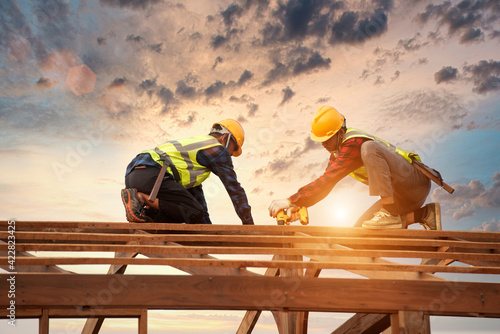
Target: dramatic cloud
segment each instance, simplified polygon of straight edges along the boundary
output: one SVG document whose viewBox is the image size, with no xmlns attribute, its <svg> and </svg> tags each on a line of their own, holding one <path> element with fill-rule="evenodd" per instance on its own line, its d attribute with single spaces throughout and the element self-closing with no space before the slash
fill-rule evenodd
<svg viewBox="0 0 500 334">
<path fill-rule="evenodd" d="M 249 80 L 253 78 L 253 74 L 251 71 L 245 70 L 240 77 L 237 82 L 237 83 L 239 86 L 243 85 L 249 81 Z"/>
<path fill-rule="evenodd" d="M 433 135 L 460 130 L 466 136 L 472 135 L 468 129 L 484 130 L 498 123 L 495 116 L 500 73 L 495 51 L 500 40 L 498 1 L 477 0 L 399 2 L 395 9 L 391 0 L 334 1 L 320 0 L 243 0 L 219 1 L 119 0 L 83 1 L 54 0 L 24 1 L 4 0 L 0 6 L 0 123 L 4 146 L 19 149 L 25 144 L 52 147 L 50 154 L 78 142 L 82 129 L 90 129 L 100 122 L 116 129 L 106 133 L 100 152 L 114 145 L 128 151 L 130 141 L 139 146 L 160 138 L 184 135 L 216 117 L 231 117 L 245 123 L 248 140 L 241 183 L 258 182 L 254 177 L 282 180 L 298 174 L 307 180 L 323 172 L 328 154 L 321 145 L 308 139 L 310 116 L 320 105 L 334 104 L 346 110 L 350 124 L 374 133 L 403 147 L 415 147 L 419 153 L 434 155 L 436 147 Z M 480 208 L 498 208 L 498 181 L 484 182 L 476 185 L 478 193 L 461 202 L 448 202 L 455 219 L 484 212 Z M 69 68 L 87 65 L 97 76 L 93 92 L 76 96 L 65 84 Z M 258 214 L 269 193 L 252 184 L 261 196 L 248 196 Z M 418 11 L 422 12 L 421 27 L 412 19 Z M 470 92 L 446 84 L 470 86 Z M 480 178 L 472 171 L 466 171 L 471 178 Z M 281 194 L 291 185 L 282 183 Z M 86 194 L 90 188 L 80 187 L 79 191 Z M 57 140 L 58 148 L 47 145 Z M 4 202 L 4 211 L 13 203 Z M 109 163 L 121 163 L 118 157 Z M 116 166 L 106 166 L 110 173 Z M 17 161 L 6 156 L 5 161 Z"/>
<path fill-rule="evenodd" d="M 103 89 L 101 96 L 99 100 L 101 104 L 105 106 L 109 113 L 113 115 L 121 113 L 126 113 L 130 112 L 134 105 L 134 95 L 129 88 L 129 83 L 127 79 L 123 78 L 115 78 L 109 85 Z"/>
<path fill-rule="evenodd" d="M 440 91 L 420 90 L 418 91 L 396 96 L 386 103 L 380 111 L 378 115 L 384 115 L 399 125 L 400 128 L 405 128 L 409 129 L 413 128 L 418 124 L 422 124 L 424 128 L 420 131 L 428 130 L 432 133 L 443 133 L 450 130 L 457 130 L 464 126 L 463 121 L 469 114 L 466 108 L 457 96 L 442 90 Z M 423 142 L 417 142 L 416 144 L 420 149 L 418 154 L 427 153 L 432 153 L 432 148 L 426 148 Z M 386 134 L 394 130 L 389 123 L 381 128 Z"/>
<path fill-rule="evenodd" d="M 458 69 L 450 66 L 443 67 L 441 70 L 435 73 L 434 77 L 437 84 L 443 83 L 455 82 L 459 80 L 473 82 L 474 86 L 473 91 L 480 94 L 484 94 L 500 90 L 500 61 L 488 60 L 490 61 L 482 60 L 476 64 L 468 65 L 464 65 L 462 69 L 462 73 L 459 73 Z"/>
<path fill-rule="evenodd" d="M 209 99 L 213 97 L 221 97 L 224 89 L 228 86 L 226 83 L 219 80 L 216 81 L 216 82 L 212 84 L 204 90 L 204 94 L 206 95 L 207 99 Z"/>
<path fill-rule="evenodd" d="M 470 203 L 466 203 L 462 205 L 462 206 L 455 210 L 452 210 L 452 219 L 456 221 L 465 218 L 474 216 L 475 212 L 475 207 Z"/>
<path fill-rule="evenodd" d="M 458 220 L 467 217 L 472 216 L 475 212 L 475 207 L 490 208 L 500 208 L 500 173 L 496 171 L 492 179 L 493 183 L 490 188 L 486 188 L 485 185 L 478 180 L 472 180 L 466 185 L 460 184 L 454 185 L 455 191 L 452 196 L 445 192 L 439 188 L 435 189 L 431 195 L 432 200 L 454 207 L 450 211 L 454 220 Z"/>
<path fill-rule="evenodd" d="M 471 42 L 477 42 L 482 40 L 484 35 L 484 33 L 479 29 L 470 28 L 467 32 L 464 33 L 460 39 L 460 43 L 465 44 Z"/>
<path fill-rule="evenodd" d="M 283 99 L 282 100 L 280 103 L 280 105 L 282 105 L 291 99 L 295 94 L 295 93 L 290 87 L 286 87 L 286 88 L 282 90 Z"/>
<path fill-rule="evenodd" d="M 440 25 L 447 27 L 450 35 L 460 35 L 459 41 L 463 44 L 473 42 L 478 42 L 483 40 L 484 36 L 483 30 L 487 30 L 491 29 L 491 23 L 499 19 L 500 7 L 498 1 L 492 0 L 464 0 L 454 5 L 449 1 L 445 1 L 441 4 L 431 4 L 427 5 L 425 11 L 417 15 L 417 18 L 420 22 L 425 23 L 432 19 L 437 19 Z"/>
<path fill-rule="evenodd" d="M 482 225 L 473 228 L 472 230 L 474 231 L 493 232 L 499 232 L 500 230 L 500 220 L 496 220 L 494 217 L 491 221 L 487 222 L 483 222 Z"/>
<path fill-rule="evenodd" d="M 105 5 L 106 6 L 123 8 L 134 9 L 145 9 L 151 6 L 159 3 L 163 0 L 101 0 L 101 4 Z"/>
<path fill-rule="evenodd" d="M 261 31 L 263 44 L 268 45 L 275 43 L 284 43 L 293 40 L 302 40 L 309 36 L 324 37 L 331 28 L 330 24 L 335 21 L 335 16 L 337 12 L 342 6 L 341 2 L 314 1 L 308 0 L 301 1 L 293 0 L 284 3 L 280 2 L 278 8 L 273 14 L 275 19 L 267 22 L 263 30 Z"/>
<path fill-rule="evenodd" d="M 257 104 L 253 103 L 249 103 L 248 105 L 247 103 L 248 113 L 248 117 L 254 117 L 257 112 L 259 108 L 259 106 Z"/>
<path fill-rule="evenodd" d="M 474 83 L 474 91 L 478 93 L 483 94 L 494 91 L 500 90 L 500 61 L 492 61 L 494 60 L 487 61 L 483 60 L 476 64 L 464 66 L 463 70 L 466 75 L 470 75 L 471 79 Z"/>
<path fill-rule="evenodd" d="M 37 88 L 45 89 L 49 89 L 50 88 L 56 84 L 57 83 L 47 78 L 41 77 L 36 83 Z"/>
<path fill-rule="evenodd" d="M 444 67 L 439 71 L 435 73 L 434 78 L 436 83 L 439 84 L 443 82 L 448 82 L 452 81 L 457 80 L 458 76 L 458 69 L 455 68 L 450 66 L 445 66 L 447 67 Z"/>
<path fill-rule="evenodd" d="M 258 174 L 268 173 L 274 176 L 278 174 L 286 175 L 288 171 L 293 171 L 297 164 L 301 161 L 301 157 L 306 153 L 317 149 L 323 149 L 323 146 L 318 143 L 312 141 L 309 136 L 305 140 L 304 145 L 297 146 L 291 151 L 289 151 L 293 148 L 286 149 L 288 153 L 279 157 L 275 158 L 264 167 L 258 170 Z M 319 166 L 325 167 L 324 163 L 315 163 Z M 328 153 L 325 150 L 325 158 L 328 157 Z M 256 170 L 255 175 L 258 175 Z"/>
<path fill-rule="evenodd" d="M 184 80 L 181 80 L 177 82 L 177 87 L 175 91 L 175 94 L 187 99 L 191 99 L 197 96 L 196 88 L 192 86 L 188 86 L 185 82 Z"/>
<path fill-rule="evenodd" d="M 337 44 L 341 43 L 354 44 L 361 43 L 371 38 L 379 36 L 387 30 L 387 14 L 382 10 L 377 10 L 368 18 L 361 19 L 358 13 L 354 12 L 344 12 L 338 21 L 333 24 L 331 36 L 329 40 L 330 44 Z"/>
<path fill-rule="evenodd" d="M 291 50 L 288 54 L 279 57 L 283 59 L 275 59 L 274 67 L 266 74 L 266 80 L 262 83 L 265 86 L 305 73 L 310 73 L 323 68 L 327 69 L 330 67 L 331 59 L 327 58 L 323 58 L 320 54 L 308 48 L 302 47 Z"/>
<path fill-rule="evenodd" d="M 399 40 L 398 45 L 398 47 L 402 47 L 405 51 L 416 51 L 429 44 L 429 42 L 421 42 L 420 39 L 421 36 L 420 33 L 417 33 L 416 36 L 411 38 Z"/>
</svg>

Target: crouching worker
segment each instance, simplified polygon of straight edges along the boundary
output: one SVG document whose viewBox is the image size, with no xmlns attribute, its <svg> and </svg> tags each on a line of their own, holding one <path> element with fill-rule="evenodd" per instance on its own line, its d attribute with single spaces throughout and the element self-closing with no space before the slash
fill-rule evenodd
<svg viewBox="0 0 500 334">
<path fill-rule="evenodd" d="M 323 147 L 331 154 L 325 173 L 317 179 L 299 189 L 296 193 L 285 199 L 273 201 L 269 207 L 269 214 L 275 218 L 279 211 L 294 206 L 312 206 L 327 196 L 334 187 L 340 180 L 349 175 L 369 186 L 369 195 L 381 197 L 358 220 L 355 226 L 361 226 L 368 229 L 378 229 L 405 228 L 407 214 L 412 212 L 414 216 L 414 222 L 420 223 L 428 229 L 440 229 L 439 203 L 431 203 L 422 207 L 431 189 L 430 179 L 425 175 L 412 163 L 413 159 L 421 160 L 417 155 L 400 149 L 377 137 L 357 129 L 346 127 L 345 117 L 332 107 L 325 106 L 318 109 L 313 117 L 310 137 L 313 141 L 322 143 Z"/>
<path fill-rule="evenodd" d="M 211 224 L 202 186 L 202 182 L 208 178 L 211 172 L 218 176 L 227 190 L 237 214 L 245 226 L 254 224 L 246 194 L 239 182 L 233 167 L 231 156 L 238 157 L 242 152 L 242 147 L 244 140 L 244 130 L 238 122 L 232 119 L 227 119 L 212 125 L 209 135 L 201 135 L 168 141 L 152 149 L 144 151 L 137 155 L 128 166 L 126 170 L 125 183 L 126 188 L 121 191 L 122 200 L 126 210 L 127 221 L 141 223 L 146 222 L 204 224 Z M 161 169 L 164 164 L 168 166 L 159 187 L 156 199 L 150 201 L 149 196 L 152 191 Z"/>
</svg>

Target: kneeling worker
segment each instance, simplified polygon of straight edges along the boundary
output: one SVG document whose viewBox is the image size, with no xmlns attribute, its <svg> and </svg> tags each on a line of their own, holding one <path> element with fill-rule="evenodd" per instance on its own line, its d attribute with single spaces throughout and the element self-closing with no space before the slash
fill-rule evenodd
<svg viewBox="0 0 500 334">
<path fill-rule="evenodd" d="M 412 163 L 412 158 L 420 160 L 419 156 L 396 147 L 381 139 L 360 130 L 346 127 L 345 117 L 332 107 L 325 106 L 318 109 L 313 117 L 310 137 L 313 141 L 321 142 L 323 146 L 331 155 L 325 172 L 317 179 L 301 188 L 289 198 L 273 201 L 269 207 L 269 214 L 275 218 L 279 211 L 295 206 L 311 206 L 325 198 L 340 180 L 349 175 L 368 185 L 370 196 L 381 196 L 358 220 L 355 225 L 370 229 L 403 228 L 406 224 L 406 214 L 414 211 L 414 220 L 430 229 L 441 229 L 440 223 L 435 216 L 439 213 L 439 204 L 432 203 L 422 207 L 431 189 L 430 179 L 415 167 Z"/>
<path fill-rule="evenodd" d="M 244 225 L 254 225 L 253 220 L 245 191 L 237 180 L 236 174 L 233 167 L 231 156 L 238 157 L 242 152 L 242 147 L 244 140 L 244 130 L 238 122 L 232 119 L 227 119 L 212 125 L 209 135 L 201 135 L 175 140 L 168 141 L 150 150 L 143 151 L 135 157 L 126 169 L 125 184 L 126 188 L 121 191 L 122 198 L 126 211 L 127 220 L 131 222 L 185 223 L 194 224 L 211 224 L 201 183 L 213 172 L 220 178 L 230 197 L 236 212 Z M 168 166 L 154 201 L 150 201 L 149 196 L 154 186 L 163 164 Z"/>
</svg>

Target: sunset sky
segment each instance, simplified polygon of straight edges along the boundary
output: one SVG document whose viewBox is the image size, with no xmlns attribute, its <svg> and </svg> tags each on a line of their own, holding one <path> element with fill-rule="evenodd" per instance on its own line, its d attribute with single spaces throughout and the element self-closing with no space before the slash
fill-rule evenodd
<svg viewBox="0 0 500 334">
<path fill-rule="evenodd" d="M 256 225 L 276 225 L 266 210 L 272 200 L 286 198 L 324 172 L 329 152 L 309 139 L 311 117 L 318 107 L 330 104 L 346 116 L 348 126 L 362 129 L 406 149 L 419 153 L 423 161 L 441 172 L 446 182 L 456 189 L 452 196 L 434 185 L 428 200 L 441 202 L 444 230 L 500 231 L 500 2 L 496 0 L 433 1 L 352 0 L 178 0 L 1 0 L 0 5 L 0 157 L 1 219 L 125 222 L 125 215 L 120 196 L 126 166 L 137 153 L 168 140 L 207 133 L 214 122 L 231 117 L 242 123 L 246 134 L 242 155 L 233 160 L 238 178 L 247 193 Z M 377 198 L 368 196 L 367 187 L 352 179 L 345 179 L 321 202 L 309 209 L 312 226 L 350 226 Z M 234 334 L 242 312 L 183 312 L 181 317 L 167 311 L 150 317 L 151 333 L 161 317 L 167 317 L 173 333 L 199 333 L 188 319 L 199 321 L 204 329 L 219 326 Z M 219 179 L 213 174 L 203 185 L 213 224 L 241 224 Z M 486 319 L 441 319 L 433 322 L 433 333 L 492 333 L 500 322 Z M 347 315 L 318 314 L 310 318 L 310 333 L 330 333 Z M 276 333 L 270 313 L 261 319 L 255 333 Z M 60 322 L 53 333 L 70 333 Z M 0 331 L 5 333 L 2 319 Z"/>
</svg>

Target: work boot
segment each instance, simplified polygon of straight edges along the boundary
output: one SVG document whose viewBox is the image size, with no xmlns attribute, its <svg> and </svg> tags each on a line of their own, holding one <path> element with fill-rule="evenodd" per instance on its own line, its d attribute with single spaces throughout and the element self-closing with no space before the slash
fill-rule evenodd
<svg viewBox="0 0 500 334">
<path fill-rule="evenodd" d="M 425 205 L 426 210 L 426 214 L 425 215 L 420 223 L 425 229 L 430 230 L 440 230 L 442 229 L 441 222 L 441 215 L 440 204 L 438 203 L 430 203 Z"/>
<path fill-rule="evenodd" d="M 402 221 L 400 215 L 393 216 L 386 210 L 382 208 L 380 211 L 376 212 L 373 218 L 369 220 L 363 222 L 362 227 L 368 229 L 393 229 L 402 228 Z"/>
<path fill-rule="evenodd" d="M 137 189 L 133 188 L 127 188 L 121 190 L 121 194 L 122 200 L 126 210 L 126 217 L 129 222 L 139 223 L 154 222 L 151 218 L 145 214 L 144 203 L 137 195 Z"/>
</svg>

